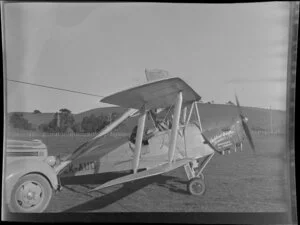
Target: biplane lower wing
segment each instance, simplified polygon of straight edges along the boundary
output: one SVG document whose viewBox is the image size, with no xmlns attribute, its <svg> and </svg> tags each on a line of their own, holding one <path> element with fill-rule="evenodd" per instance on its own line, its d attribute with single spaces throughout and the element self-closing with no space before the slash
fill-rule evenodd
<svg viewBox="0 0 300 225">
<path fill-rule="evenodd" d="M 89 192 L 94 191 L 105 188 L 115 185 L 124 183 L 153 176 L 161 174 L 168 172 L 185 165 L 188 163 L 193 161 L 195 159 L 189 158 L 184 158 L 186 159 L 181 159 L 172 163 L 173 164 L 167 163 L 163 164 L 151 169 L 145 170 L 144 171 L 128 175 L 109 181 L 89 191 Z"/>
</svg>

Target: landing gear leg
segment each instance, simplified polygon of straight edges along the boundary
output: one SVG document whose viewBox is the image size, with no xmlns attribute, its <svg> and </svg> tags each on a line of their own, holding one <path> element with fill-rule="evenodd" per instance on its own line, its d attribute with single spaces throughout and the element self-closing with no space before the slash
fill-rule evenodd
<svg viewBox="0 0 300 225">
<path fill-rule="evenodd" d="M 204 176 L 202 172 L 208 163 L 211 159 L 213 157 L 214 153 L 213 153 L 207 157 L 199 166 L 195 168 L 193 167 L 189 164 L 187 164 L 184 166 L 187 177 L 189 181 L 187 187 L 188 191 L 193 195 L 202 195 L 204 194 L 206 189 L 204 180 Z"/>
</svg>

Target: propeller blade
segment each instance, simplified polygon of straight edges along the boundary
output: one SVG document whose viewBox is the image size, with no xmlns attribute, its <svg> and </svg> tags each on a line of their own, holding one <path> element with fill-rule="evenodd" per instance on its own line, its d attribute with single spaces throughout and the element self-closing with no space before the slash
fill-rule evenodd
<svg viewBox="0 0 300 225">
<path fill-rule="evenodd" d="M 237 95 L 235 93 L 235 97 L 238 110 L 240 117 L 244 117 L 242 113 L 241 109 Z"/>
<path fill-rule="evenodd" d="M 242 121 L 242 125 L 243 127 L 247 138 L 253 151 L 255 152 L 255 148 L 251 134 L 249 128 L 247 124 L 243 119 Z"/>
<path fill-rule="evenodd" d="M 243 128 L 245 132 L 247 138 L 250 144 L 252 150 L 255 152 L 255 148 L 253 140 L 251 134 L 250 130 L 247 124 L 247 118 L 243 115 L 239 102 L 237 95 L 235 93 L 235 97 L 237 106 L 239 112 L 239 116 L 241 120 Z"/>
<path fill-rule="evenodd" d="M 240 106 L 237 95 L 235 93 L 235 97 L 238 108 L 240 108 Z"/>
</svg>

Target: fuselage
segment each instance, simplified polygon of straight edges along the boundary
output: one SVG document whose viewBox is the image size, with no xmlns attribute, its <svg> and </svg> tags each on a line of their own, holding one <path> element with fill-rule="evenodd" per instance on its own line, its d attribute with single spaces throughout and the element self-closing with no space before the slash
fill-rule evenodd
<svg viewBox="0 0 300 225">
<path fill-rule="evenodd" d="M 75 160 L 65 168 L 61 176 L 76 176 L 90 174 L 124 171 L 131 170 L 133 166 L 132 162 L 134 155 L 134 145 L 125 137 L 110 142 L 103 145 L 86 155 Z M 181 127 L 178 132 L 177 141 L 174 159 L 177 160 L 186 157 L 198 159 L 206 156 L 212 154 L 214 150 L 209 145 L 205 144 L 199 127 L 193 124 L 189 124 L 185 129 L 185 133 Z M 165 131 L 157 132 L 153 137 L 148 140 L 149 145 L 143 145 L 142 148 L 138 169 L 149 169 L 168 162 L 168 155 L 169 141 L 171 130 L 167 130 Z"/>
</svg>

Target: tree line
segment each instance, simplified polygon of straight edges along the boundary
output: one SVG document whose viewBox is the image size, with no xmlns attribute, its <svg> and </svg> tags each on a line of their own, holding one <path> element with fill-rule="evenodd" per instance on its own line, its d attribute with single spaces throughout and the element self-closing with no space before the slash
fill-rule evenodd
<svg viewBox="0 0 300 225">
<path fill-rule="evenodd" d="M 55 113 L 52 119 L 49 123 L 43 123 L 38 126 L 34 128 L 32 124 L 24 117 L 23 113 L 16 112 L 11 114 L 8 122 L 10 127 L 19 129 L 28 130 L 35 130 L 43 132 L 52 133 L 57 133 L 55 132 L 64 133 L 87 133 L 98 132 L 108 125 L 118 117 L 120 116 L 118 113 L 114 112 L 108 115 L 101 113 L 98 117 L 93 114 L 84 117 L 81 122 L 76 122 L 72 113 L 69 109 L 64 108 L 59 110 L 60 111 Z M 32 114 L 37 114 L 42 113 L 36 109 Z M 119 128 L 123 125 L 121 124 Z"/>
</svg>

